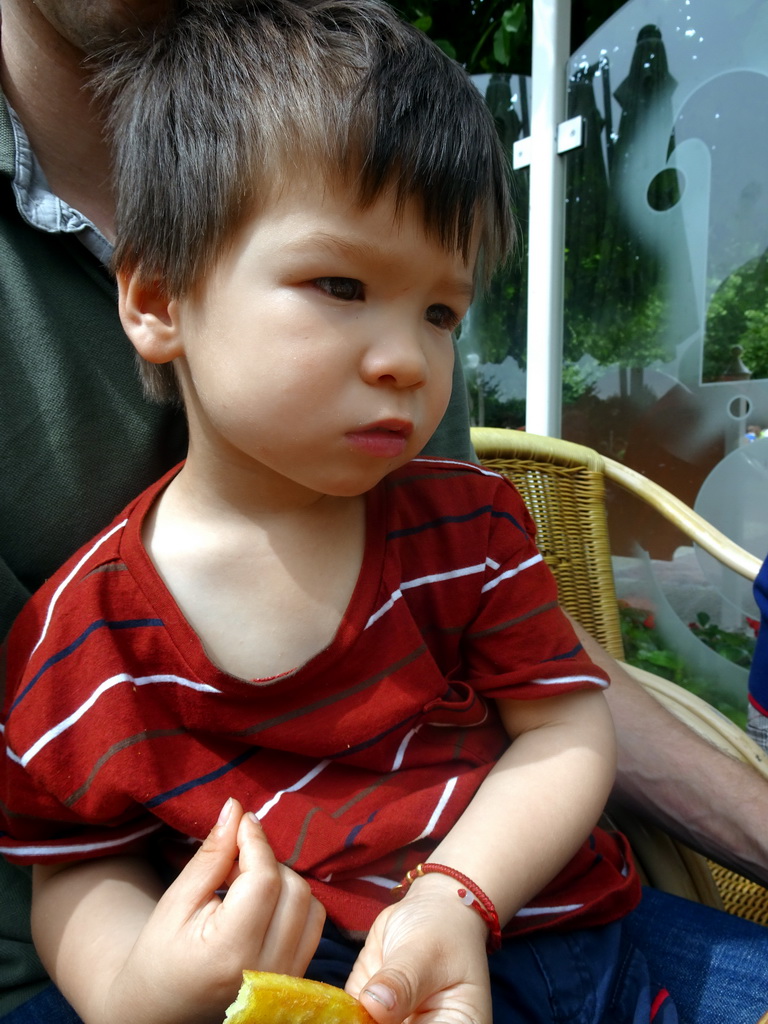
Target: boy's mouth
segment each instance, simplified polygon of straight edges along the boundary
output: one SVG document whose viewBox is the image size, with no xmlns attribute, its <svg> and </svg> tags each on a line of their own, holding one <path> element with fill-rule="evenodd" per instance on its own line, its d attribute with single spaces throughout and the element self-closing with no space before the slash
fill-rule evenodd
<svg viewBox="0 0 768 1024">
<path fill-rule="evenodd" d="M 407 420 L 384 420 L 363 426 L 346 434 L 346 438 L 354 449 L 372 456 L 382 458 L 396 458 L 401 456 L 405 451 L 409 439 L 413 431 L 413 424 Z"/>
</svg>

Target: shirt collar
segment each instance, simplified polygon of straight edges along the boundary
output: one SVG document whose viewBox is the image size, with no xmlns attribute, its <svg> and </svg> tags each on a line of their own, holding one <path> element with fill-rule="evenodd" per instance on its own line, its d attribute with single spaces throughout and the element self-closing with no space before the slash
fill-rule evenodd
<svg viewBox="0 0 768 1024">
<path fill-rule="evenodd" d="M 91 221 L 51 192 L 43 171 L 31 148 L 29 141 L 22 125 L 12 108 L 8 107 L 15 145 L 15 162 L 12 186 L 20 216 L 34 228 L 49 233 L 73 233 L 102 264 L 109 265 L 112 253 L 112 245 Z"/>
</svg>

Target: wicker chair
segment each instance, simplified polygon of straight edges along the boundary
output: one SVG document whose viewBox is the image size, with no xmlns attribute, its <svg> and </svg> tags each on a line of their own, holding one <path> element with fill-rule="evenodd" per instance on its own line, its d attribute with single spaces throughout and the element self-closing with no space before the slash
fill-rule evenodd
<svg viewBox="0 0 768 1024">
<path fill-rule="evenodd" d="M 636 494 L 716 558 L 750 580 L 755 578 L 761 562 L 727 538 L 668 491 L 632 470 L 581 445 L 519 431 L 490 428 L 472 428 L 472 440 L 480 462 L 510 478 L 523 497 L 537 525 L 537 544 L 557 579 L 561 604 L 613 656 L 622 660 L 624 655 L 612 568 L 605 502 L 605 483 L 608 479 Z M 611 808 L 610 821 L 628 835 L 642 878 L 652 885 L 768 925 L 768 890 L 709 861 L 655 827 L 628 813 Z M 643 670 L 627 666 L 628 671 L 673 713 L 701 735 L 732 756 L 750 764 L 768 779 L 768 756 L 747 735 L 708 704 L 674 684 Z"/>
</svg>

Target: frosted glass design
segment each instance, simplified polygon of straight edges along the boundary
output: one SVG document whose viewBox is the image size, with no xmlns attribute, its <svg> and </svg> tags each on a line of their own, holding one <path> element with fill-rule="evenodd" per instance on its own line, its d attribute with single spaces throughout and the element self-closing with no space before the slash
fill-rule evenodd
<svg viewBox="0 0 768 1024">
<path fill-rule="evenodd" d="M 765 455 L 768 433 L 768 46 L 768 6 L 761 0 L 724 4 L 717 0 L 630 0 L 572 57 L 568 71 L 570 116 L 581 115 L 587 124 L 587 144 L 568 158 L 563 434 L 627 463 L 668 488 L 761 558 L 768 552 L 768 478 Z M 611 527 L 620 587 L 627 599 L 653 602 L 670 639 L 680 640 L 689 659 L 688 621 L 701 610 L 728 628 L 739 629 L 754 611 L 749 587 L 727 578 L 706 559 L 679 550 L 682 537 L 631 499 L 611 493 Z M 708 669 L 734 691 L 745 688 L 746 669 L 735 672 L 719 657 Z"/>
</svg>

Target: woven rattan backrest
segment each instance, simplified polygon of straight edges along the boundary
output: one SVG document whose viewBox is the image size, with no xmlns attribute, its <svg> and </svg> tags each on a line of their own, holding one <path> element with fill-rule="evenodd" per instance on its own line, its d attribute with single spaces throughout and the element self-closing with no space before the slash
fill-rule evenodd
<svg viewBox="0 0 768 1024">
<path fill-rule="evenodd" d="M 557 581 L 561 605 L 611 654 L 619 658 L 624 657 L 612 568 L 604 499 L 604 476 L 599 455 L 590 449 L 564 442 L 516 431 L 474 427 L 471 438 L 482 465 L 508 477 L 520 492 L 537 526 L 537 544 Z"/>
</svg>

